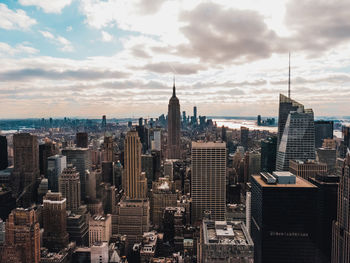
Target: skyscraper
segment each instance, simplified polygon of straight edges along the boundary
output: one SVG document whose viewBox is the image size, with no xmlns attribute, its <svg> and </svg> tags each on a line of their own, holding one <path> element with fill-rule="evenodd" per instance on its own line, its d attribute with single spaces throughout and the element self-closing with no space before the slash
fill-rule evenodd
<svg viewBox="0 0 350 263">
<path fill-rule="evenodd" d="M 306 109 L 302 106 L 300 106 L 297 111 L 291 111 L 289 114 L 283 130 L 283 135 L 278 146 L 276 162 L 276 171 L 289 171 L 289 161 L 297 159 L 302 161 L 307 160 L 315 160 L 315 138 L 314 119 L 314 115 L 312 109 Z"/>
<path fill-rule="evenodd" d="M 211 213 L 211 218 L 214 220 L 225 220 L 226 200 L 226 143 L 204 142 L 192 142 L 192 182 L 191 186 L 192 206 L 192 215 L 193 219 L 192 222 L 202 219 L 205 210 L 209 210 Z"/>
<path fill-rule="evenodd" d="M 77 133 L 76 134 L 76 146 L 80 148 L 88 148 L 88 133 L 86 132 L 79 132 Z"/>
<path fill-rule="evenodd" d="M 8 153 L 7 144 L 7 140 L 6 136 L 4 136 L 0 135 L 0 170 L 6 169 L 8 166 Z"/>
<path fill-rule="evenodd" d="M 104 137 L 103 148 L 103 161 L 109 162 L 113 162 L 115 161 L 114 150 L 114 144 L 113 137 L 111 136 L 106 136 Z"/>
<path fill-rule="evenodd" d="M 273 174 L 263 173 L 251 177 L 252 186 L 251 191 L 251 233 L 254 244 L 255 255 L 254 262 L 259 263 L 307 262 L 312 262 L 316 263 L 316 246 L 315 239 L 316 215 L 317 211 L 316 209 L 317 187 L 302 178 L 293 175 L 289 172 L 274 172 Z"/>
<path fill-rule="evenodd" d="M 194 123 L 192 123 L 196 125 L 197 123 L 197 108 L 195 105 L 193 108 L 193 115 Z"/>
<path fill-rule="evenodd" d="M 75 167 L 68 167 L 63 170 L 63 171 L 59 179 L 59 192 L 63 194 L 61 195 L 68 200 L 66 202 L 66 206 L 67 210 L 70 210 L 74 212 L 78 211 L 78 209 L 81 203 L 80 184 L 80 176 Z"/>
<path fill-rule="evenodd" d="M 68 233 L 66 228 L 67 226 L 66 201 L 66 198 L 63 198 L 61 193 L 58 192 L 56 193 L 50 191 L 44 196 L 43 205 L 43 213 L 42 211 L 43 219 L 43 226 L 44 230 L 43 239 L 44 246 L 50 250 L 48 251 L 58 252 L 66 247 L 67 247 L 69 238 Z"/>
<path fill-rule="evenodd" d="M 277 138 L 278 137 L 275 136 L 271 137 L 267 138 L 269 139 L 263 140 L 261 142 L 261 171 L 266 172 L 270 172 L 270 173 L 274 171 L 276 166 L 276 158 L 277 142 Z"/>
<path fill-rule="evenodd" d="M 241 144 L 244 148 L 245 152 L 246 151 L 248 150 L 249 134 L 249 128 L 243 126 L 242 125 L 240 129 L 241 133 L 240 137 L 241 139 Z"/>
<path fill-rule="evenodd" d="M 350 156 L 348 153 L 346 157 L 343 161 L 342 167 L 339 167 L 340 179 L 338 194 L 338 201 L 337 220 L 333 224 L 332 252 L 332 263 L 345 263 L 350 262 L 350 207 L 349 203 L 350 197 Z"/>
<path fill-rule="evenodd" d="M 33 201 L 34 187 L 36 179 L 38 178 L 40 173 L 39 168 L 39 153 L 37 137 L 28 133 L 13 134 L 14 163 L 13 177 L 14 191 L 15 193 L 19 194 L 19 200 L 22 204 L 23 207 L 28 207 L 31 203 Z"/>
<path fill-rule="evenodd" d="M 59 177 L 63 170 L 63 169 L 67 167 L 66 158 L 66 156 L 62 155 L 53 155 L 55 156 L 51 156 L 47 159 L 48 161 L 47 169 L 48 183 L 48 189 L 52 191 L 53 192 L 58 192 L 59 186 L 59 182 L 58 184 Z"/>
<path fill-rule="evenodd" d="M 147 187 L 147 182 L 145 177 L 145 173 L 141 173 L 141 150 L 142 146 L 137 131 L 129 131 L 126 136 L 124 144 L 125 153 L 124 154 L 124 172 L 123 176 L 125 176 L 124 185 L 123 187 L 125 191 L 126 196 L 133 199 L 144 198 L 146 197 Z"/>
<path fill-rule="evenodd" d="M 315 121 L 315 147 L 318 148 L 322 147 L 323 141 L 325 139 L 333 139 L 333 130 L 334 122 L 332 121 L 327 121 L 322 120 L 318 121 Z"/>
<path fill-rule="evenodd" d="M 174 81 L 173 88 L 173 94 L 169 101 L 168 110 L 168 127 L 167 158 L 170 159 L 180 159 L 181 155 L 180 144 L 180 127 L 181 123 L 180 118 L 181 118 L 180 113 L 180 107 L 179 100 L 176 96 L 176 92 L 175 83 Z"/>
<path fill-rule="evenodd" d="M 8 218 L 6 222 L 6 240 L 3 249 L 1 263 L 12 263 L 16 262 L 29 263 L 40 263 L 40 229 L 38 220 L 36 212 L 34 209 L 29 209 L 17 208 L 12 211 Z"/>
<path fill-rule="evenodd" d="M 47 176 L 47 158 L 56 154 L 55 146 L 52 142 L 52 141 L 49 140 L 44 143 L 39 145 L 39 164 L 40 174 L 43 175 Z"/>
</svg>

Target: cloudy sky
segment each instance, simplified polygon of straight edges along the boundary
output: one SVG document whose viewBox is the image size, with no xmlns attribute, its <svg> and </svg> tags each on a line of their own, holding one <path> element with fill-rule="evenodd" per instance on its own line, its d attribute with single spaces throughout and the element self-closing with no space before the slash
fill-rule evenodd
<svg viewBox="0 0 350 263">
<path fill-rule="evenodd" d="M 176 76 L 177 93 L 182 109 L 192 114 L 192 107 L 196 104 L 200 115 L 251 116 L 261 114 L 265 116 L 276 116 L 278 108 L 278 93 L 287 93 L 288 65 L 288 51 L 292 52 L 292 97 L 305 105 L 314 109 L 315 115 L 350 115 L 350 0 L 218 0 L 212 1 L 182 0 L 37 0 L 0 0 L 0 118 L 81 116 L 86 117 L 100 117 L 103 113 L 109 117 L 156 116 L 167 111 L 167 104 L 172 92 L 172 78 Z"/>
</svg>

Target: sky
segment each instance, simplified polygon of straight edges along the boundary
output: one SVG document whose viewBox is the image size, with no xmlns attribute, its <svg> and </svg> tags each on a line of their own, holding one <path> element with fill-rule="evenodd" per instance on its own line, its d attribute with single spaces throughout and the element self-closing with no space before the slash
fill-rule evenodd
<svg viewBox="0 0 350 263">
<path fill-rule="evenodd" d="M 350 116 L 350 0 L 217 0 L 213 1 L 185 0 L 11 0 L 0 0 L 0 118 L 55 117 L 68 116 L 98 118 L 105 114 L 109 117 L 155 117 L 167 112 L 167 105 L 172 93 L 173 75 L 176 80 L 177 95 L 182 109 L 192 116 L 192 106 L 197 106 L 199 115 L 216 116 L 277 116 L 279 93 L 288 93 L 288 53 L 291 52 L 291 97 L 313 110 L 316 116 Z"/>
</svg>

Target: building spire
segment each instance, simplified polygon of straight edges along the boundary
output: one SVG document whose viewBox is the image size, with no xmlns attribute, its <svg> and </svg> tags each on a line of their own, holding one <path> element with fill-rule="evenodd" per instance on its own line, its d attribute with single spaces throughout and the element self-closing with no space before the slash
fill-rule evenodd
<svg viewBox="0 0 350 263">
<path fill-rule="evenodd" d="M 290 91 L 291 77 L 291 73 L 290 62 L 290 58 L 291 56 L 289 51 L 289 72 L 288 87 L 288 98 L 290 98 Z"/>
<path fill-rule="evenodd" d="M 175 76 L 173 76 L 173 97 L 176 97 L 176 93 L 175 82 Z"/>
</svg>

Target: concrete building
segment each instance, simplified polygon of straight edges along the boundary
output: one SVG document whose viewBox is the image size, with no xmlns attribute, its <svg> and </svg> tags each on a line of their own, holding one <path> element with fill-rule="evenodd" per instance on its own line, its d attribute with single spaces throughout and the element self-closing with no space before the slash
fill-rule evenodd
<svg viewBox="0 0 350 263">
<path fill-rule="evenodd" d="M 170 159 L 180 159 L 181 155 L 181 144 L 180 146 L 181 141 L 180 140 L 181 134 L 180 127 L 181 129 L 181 124 L 180 105 L 179 100 L 176 96 L 176 94 L 175 81 L 173 87 L 173 92 L 172 96 L 169 101 L 168 108 L 168 130 L 167 153 L 167 158 Z"/>
<path fill-rule="evenodd" d="M 311 177 L 315 177 L 317 173 L 318 174 L 323 175 L 327 174 L 327 166 L 325 163 L 321 163 L 317 162 L 314 160 L 304 160 L 306 161 L 298 160 L 290 160 L 289 167 L 289 171 L 293 174 L 297 176 L 299 176 L 307 180 Z"/>
<path fill-rule="evenodd" d="M 192 208 L 192 223 L 198 220 L 201 220 L 205 210 L 211 211 L 212 219 L 217 220 L 225 220 L 226 202 L 226 143 L 204 142 L 192 142 L 192 176 L 191 174 L 192 182 L 191 186 Z"/>
<path fill-rule="evenodd" d="M 53 192 L 58 192 L 59 188 L 59 177 L 63 170 L 67 167 L 67 163 L 66 156 L 62 155 L 56 155 L 48 157 L 47 162 L 47 167 L 48 185 L 48 189 L 52 191 Z"/>
<path fill-rule="evenodd" d="M 248 149 L 249 137 L 249 128 L 243 126 L 242 125 L 240 129 L 241 133 L 240 136 L 241 146 L 243 146 L 245 151 L 249 150 Z"/>
<path fill-rule="evenodd" d="M 135 199 L 141 198 L 145 198 L 147 193 L 147 182 L 145 174 L 141 172 L 141 152 L 142 146 L 137 131 L 129 131 L 125 139 L 124 146 L 125 150 L 124 157 L 124 171 L 123 175 L 125 178 L 123 187 L 125 191 L 125 195 L 130 198 Z"/>
<path fill-rule="evenodd" d="M 112 233 L 112 218 L 110 214 L 106 214 L 108 215 L 95 215 L 89 218 L 89 245 L 91 246 L 96 242 L 105 242 L 109 243 Z"/>
<path fill-rule="evenodd" d="M 54 252 L 58 252 L 63 249 L 67 247 L 69 238 L 68 236 L 67 227 L 66 201 L 66 198 L 63 198 L 61 193 L 57 192 L 53 192 L 49 191 L 45 196 L 43 202 L 43 209 L 42 213 L 43 221 L 44 234 L 43 235 L 43 245 L 51 251 Z"/>
<path fill-rule="evenodd" d="M 91 252 L 91 263 L 108 263 L 109 261 L 109 257 L 108 242 L 95 242 L 91 247 L 90 254 Z"/>
<path fill-rule="evenodd" d="M 317 155 L 316 160 L 321 163 L 325 163 L 327 166 L 327 170 L 328 174 L 332 174 L 336 172 L 335 166 L 336 162 L 337 155 L 336 150 L 335 148 L 325 148 L 321 147 L 323 148 L 319 148 L 315 151 L 317 151 Z"/>
<path fill-rule="evenodd" d="M 77 133 L 76 134 L 76 146 L 79 148 L 88 148 L 88 133 L 86 132 L 79 132 Z"/>
<path fill-rule="evenodd" d="M 80 210 L 75 213 L 70 212 L 68 213 L 67 222 L 67 231 L 69 235 L 69 241 L 74 242 L 76 242 L 77 246 L 88 246 L 89 244 L 89 226 L 87 222 L 87 215 L 82 206 L 81 207 L 83 211 Z"/>
<path fill-rule="evenodd" d="M 200 233 L 200 241 L 199 241 L 197 254 L 198 262 L 205 263 L 254 263 L 254 244 L 243 222 L 239 221 L 219 221 L 203 220 Z"/>
<path fill-rule="evenodd" d="M 152 262 L 153 259 L 156 253 L 158 236 L 156 232 L 154 231 L 150 231 L 152 232 L 145 232 L 143 235 L 143 239 L 141 244 L 140 253 L 140 263 L 143 263 Z"/>
<path fill-rule="evenodd" d="M 3 246 L 1 262 L 4 263 L 12 263 L 16 262 L 29 263 L 40 263 L 40 229 L 38 220 L 35 209 L 31 209 L 15 208 L 11 213 L 6 223 L 6 240 L 4 246 Z"/>
<path fill-rule="evenodd" d="M 66 198 L 67 202 L 67 210 L 74 211 L 72 212 L 78 211 L 79 208 L 81 204 L 80 183 L 80 179 L 79 172 L 75 169 L 77 168 L 73 167 L 69 166 L 69 167 L 65 168 L 62 173 L 59 179 L 59 192 L 61 192 L 63 197 Z"/>
</svg>

